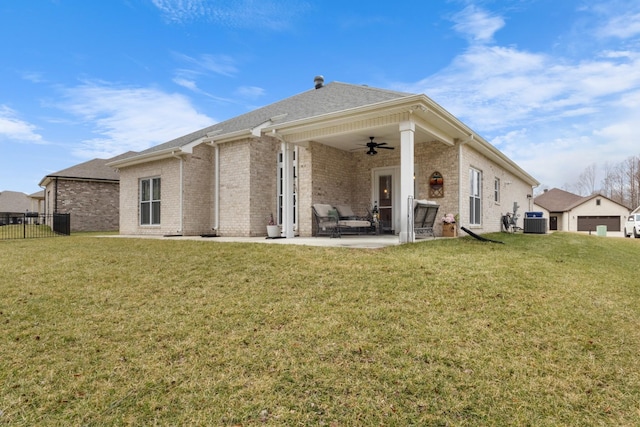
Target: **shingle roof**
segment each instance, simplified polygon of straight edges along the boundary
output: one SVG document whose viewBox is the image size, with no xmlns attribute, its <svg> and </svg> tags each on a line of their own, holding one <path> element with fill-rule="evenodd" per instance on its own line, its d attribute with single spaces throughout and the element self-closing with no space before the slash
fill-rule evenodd
<svg viewBox="0 0 640 427">
<path fill-rule="evenodd" d="M 239 131 L 251 129 L 275 117 L 285 115 L 281 120 L 282 123 L 308 118 L 378 103 L 414 95 L 415 94 L 387 90 L 358 85 L 335 82 L 331 82 L 318 89 L 312 89 L 222 122 L 216 124 L 137 153 L 142 155 L 167 149 L 180 147 L 203 137 L 208 133 L 215 132 L 219 134 L 227 134 Z"/>
<path fill-rule="evenodd" d="M 85 179 L 106 180 L 119 181 L 119 175 L 116 170 L 106 165 L 107 163 L 127 157 L 135 153 L 130 151 L 109 159 L 93 159 L 86 162 L 75 165 L 57 172 L 49 174 L 43 179 L 43 183 L 48 178 L 64 178 Z"/>
<path fill-rule="evenodd" d="M 555 188 L 549 190 L 538 196 L 534 200 L 535 204 L 542 207 L 550 212 L 564 212 L 570 210 L 570 208 L 583 201 L 584 197 L 559 189 Z"/>
<path fill-rule="evenodd" d="M 12 191 L 4 191 L 0 193 L 0 212 L 24 212 L 31 208 L 31 202 L 29 198 L 25 193 Z"/>
</svg>

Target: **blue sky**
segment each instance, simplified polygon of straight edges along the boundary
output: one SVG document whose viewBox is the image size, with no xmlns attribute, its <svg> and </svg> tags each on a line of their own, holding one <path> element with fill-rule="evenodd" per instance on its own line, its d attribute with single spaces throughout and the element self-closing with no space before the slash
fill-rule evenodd
<svg viewBox="0 0 640 427">
<path fill-rule="evenodd" d="M 32 193 L 40 190 L 37 184 L 46 175 L 93 158 L 108 158 L 130 150 L 138 151 L 312 88 L 314 75 L 323 74 L 326 82 L 337 81 L 426 94 L 466 123 L 549 188 L 576 182 L 586 166 L 596 163 L 600 169 L 640 153 L 636 126 L 640 119 L 640 2 L 624 0 L 381 1 L 285 0 L 106 0 L 0 0 L 0 189 Z"/>
</svg>

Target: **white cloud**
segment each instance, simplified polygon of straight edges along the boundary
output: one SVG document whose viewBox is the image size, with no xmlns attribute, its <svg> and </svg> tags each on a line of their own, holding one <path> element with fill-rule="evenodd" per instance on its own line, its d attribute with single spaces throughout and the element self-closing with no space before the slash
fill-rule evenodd
<svg viewBox="0 0 640 427">
<path fill-rule="evenodd" d="M 599 43 L 590 45 L 594 50 L 590 56 L 576 59 L 556 56 L 552 53 L 523 51 L 514 46 L 491 45 L 492 35 L 505 24 L 501 18 L 474 7 L 468 7 L 454 18 L 458 24 L 455 29 L 469 36 L 470 45 L 439 72 L 413 84 L 397 85 L 396 90 L 426 94 L 480 133 L 541 182 L 559 186 L 576 180 L 587 164 L 609 162 L 615 163 L 639 152 L 634 134 L 640 97 L 640 51 L 630 43 Z M 636 27 L 640 15 L 599 9 L 586 11 L 594 16 L 608 16 L 599 33 L 622 38 L 640 34 Z M 588 43 L 581 34 L 581 42 Z M 625 21 L 624 30 L 618 29 Z"/>
<path fill-rule="evenodd" d="M 401 90 L 425 93 L 475 128 L 484 132 L 507 129 L 524 121 L 556 121 L 560 118 L 591 114 L 602 111 L 604 103 L 610 108 L 624 92 L 640 86 L 640 55 L 627 53 L 617 55 L 611 52 L 593 59 L 572 63 L 568 60 L 555 58 L 548 55 L 520 51 L 516 49 L 496 46 L 473 46 L 460 55 L 445 69 L 412 85 L 400 86 Z"/>
<path fill-rule="evenodd" d="M 0 105 L 0 139 L 7 139 L 5 140 L 27 143 L 34 143 L 41 144 L 45 143 L 42 137 L 36 130 L 36 126 L 25 121 L 19 118 L 16 112 L 12 109 L 5 105 Z"/>
<path fill-rule="evenodd" d="M 478 43 L 486 43 L 492 41 L 494 33 L 503 27 L 505 23 L 502 17 L 493 15 L 484 10 L 472 5 L 470 5 L 457 14 L 453 15 L 452 19 L 455 24 L 453 28 L 460 33 L 466 36 L 471 42 Z"/>
<path fill-rule="evenodd" d="M 87 84 L 65 90 L 65 101 L 58 106 L 81 119 L 83 123 L 91 127 L 96 137 L 82 141 L 74 150 L 74 154 L 82 158 L 109 157 L 131 150 L 139 151 L 214 124 L 214 120 L 196 111 L 187 98 L 178 94 L 169 94 L 153 88 L 125 87 L 118 87 L 100 82 Z"/>
<path fill-rule="evenodd" d="M 290 22 L 299 15 L 306 12 L 310 7 L 307 2 L 292 0 L 263 0 L 259 1 L 251 0 L 227 0 L 223 2 L 214 2 L 207 0 L 152 0 L 154 5 L 158 8 L 169 22 L 180 23 L 188 23 L 194 21 L 201 20 L 235 28 L 265 28 L 277 31 L 281 31 L 290 27 Z"/>
<path fill-rule="evenodd" d="M 251 99 L 256 99 L 264 95 L 265 93 L 264 89 L 259 87 L 251 86 L 241 86 L 235 91 L 238 95 L 244 98 Z"/>
<path fill-rule="evenodd" d="M 206 72 L 213 72 L 213 73 L 229 77 L 233 76 L 238 72 L 234 58 L 228 55 L 224 55 L 202 54 L 197 57 L 190 56 L 176 52 L 172 53 L 177 59 L 190 65 L 191 69 L 178 70 L 183 73 L 189 73 L 202 74 Z"/>
</svg>

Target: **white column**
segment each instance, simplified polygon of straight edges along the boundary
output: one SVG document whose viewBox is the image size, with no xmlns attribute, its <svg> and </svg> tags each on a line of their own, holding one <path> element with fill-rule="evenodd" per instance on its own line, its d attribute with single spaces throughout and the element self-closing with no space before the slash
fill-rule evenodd
<svg viewBox="0 0 640 427">
<path fill-rule="evenodd" d="M 289 238 L 295 237 L 294 224 L 294 201 L 293 197 L 294 191 L 294 172 L 293 167 L 294 148 L 293 144 L 282 142 L 283 162 L 283 207 L 282 230 L 284 237 Z"/>
<path fill-rule="evenodd" d="M 404 243 L 413 242 L 413 235 L 408 228 L 408 217 L 409 213 L 408 200 L 410 196 L 414 197 L 414 142 L 415 124 L 411 119 L 400 123 L 399 127 L 400 133 L 401 148 L 400 183 L 401 187 L 400 194 L 401 198 L 400 205 L 401 224 L 399 237 L 400 243 Z"/>
</svg>

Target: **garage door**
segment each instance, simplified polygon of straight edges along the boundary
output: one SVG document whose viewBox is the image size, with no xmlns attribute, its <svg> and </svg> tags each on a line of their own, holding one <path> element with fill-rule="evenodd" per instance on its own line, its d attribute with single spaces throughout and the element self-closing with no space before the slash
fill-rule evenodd
<svg viewBox="0 0 640 427">
<path fill-rule="evenodd" d="M 577 224 L 578 231 L 596 231 L 598 225 L 607 225 L 607 231 L 621 231 L 620 224 L 621 224 L 621 220 L 620 216 L 579 216 Z"/>
</svg>

